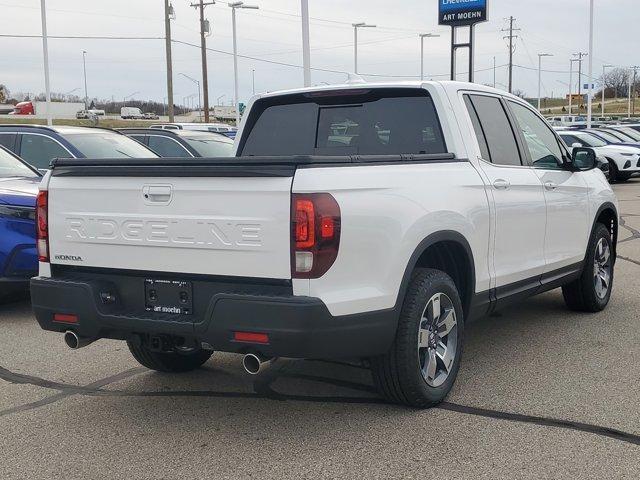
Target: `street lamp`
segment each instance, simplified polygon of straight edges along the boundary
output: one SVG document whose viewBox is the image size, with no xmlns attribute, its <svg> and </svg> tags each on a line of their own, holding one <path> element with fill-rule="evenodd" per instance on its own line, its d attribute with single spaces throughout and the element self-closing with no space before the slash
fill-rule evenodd
<svg viewBox="0 0 640 480">
<path fill-rule="evenodd" d="M 88 110 L 88 96 L 87 85 L 86 64 L 86 56 L 87 52 L 84 50 L 82 51 L 83 59 L 83 64 L 84 80 L 85 100 L 85 110 Z"/>
<path fill-rule="evenodd" d="M 603 118 L 605 114 L 605 93 L 606 85 L 605 81 L 606 69 L 610 68 L 615 66 L 610 64 L 606 64 L 604 65 L 603 66 L 602 87 L 602 98 L 601 113 Z"/>
<path fill-rule="evenodd" d="M 581 60 L 577 59 L 570 59 L 569 83 L 569 109 L 568 114 L 571 115 L 572 113 L 572 95 L 573 84 L 572 86 L 573 78 L 573 63 L 576 62 L 581 62 Z"/>
<path fill-rule="evenodd" d="M 354 73 L 358 75 L 358 28 L 375 28 L 377 25 L 367 24 L 364 21 L 359 23 L 353 23 L 352 25 L 354 29 Z"/>
<path fill-rule="evenodd" d="M 200 87 L 200 83 L 198 80 L 183 73 L 178 74 L 182 76 L 193 82 L 197 85 L 198 95 L 198 105 L 199 114 L 200 121 L 202 116 L 201 111 L 201 104 Z"/>
<path fill-rule="evenodd" d="M 218 97 L 217 98 L 217 102 L 216 100 L 217 105 L 223 105 L 220 102 L 222 98 L 223 98 L 227 95 L 225 94 L 222 95 Z"/>
<path fill-rule="evenodd" d="M 310 54 L 310 42 L 309 11 L 308 0 L 301 0 L 301 9 L 302 31 L 303 57 L 303 69 L 304 87 L 311 87 L 311 77 Z"/>
<path fill-rule="evenodd" d="M 588 64 L 588 90 L 587 113 L 587 127 L 591 129 L 592 123 L 592 107 L 593 85 L 593 60 L 594 38 L 594 0 L 590 0 L 589 30 L 589 41 Z"/>
<path fill-rule="evenodd" d="M 420 78 L 422 82 L 424 79 L 424 39 L 427 38 L 431 38 L 440 37 L 440 34 L 424 33 L 419 35 L 421 43 L 420 58 L 421 71 Z"/>
<path fill-rule="evenodd" d="M 544 53 L 539 53 L 538 56 L 539 61 L 538 64 L 538 97 L 537 106 L 539 112 L 541 109 L 541 67 L 542 57 L 549 57 L 553 56 L 552 54 Z"/>
<path fill-rule="evenodd" d="M 240 1 L 237 2 L 229 3 L 228 5 L 232 10 L 232 20 L 233 42 L 234 73 L 234 99 L 236 114 L 236 126 L 240 126 L 240 111 L 238 101 L 238 76 L 237 53 L 236 21 L 236 9 L 259 9 L 259 7 L 255 5 L 247 5 Z"/>
</svg>

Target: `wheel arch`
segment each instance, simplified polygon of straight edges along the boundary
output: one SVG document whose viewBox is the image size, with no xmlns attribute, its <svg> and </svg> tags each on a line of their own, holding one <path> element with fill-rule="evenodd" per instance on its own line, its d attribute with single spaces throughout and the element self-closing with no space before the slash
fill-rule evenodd
<svg viewBox="0 0 640 480">
<path fill-rule="evenodd" d="M 398 312 L 401 310 L 403 301 L 411 279 L 412 273 L 416 268 L 433 268 L 443 271 L 451 276 L 459 291 L 466 320 L 469 316 L 475 292 L 476 280 L 474 256 L 469 243 L 463 235 L 457 231 L 447 230 L 433 233 L 422 240 L 415 249 L 408 262 L 404 273 L 396 302 L 396 308 Z"/>
<path fill-rule="evenodd" d="M 589 238 L 591 238 L 597 225 L 602 224 L 609 230 L 612 237 L 612 241 L 614 257 L 614 263 L 616 258 L 618 238 L 619 220 L 618 212 L 616 206 L 610 202 L 604 202 L 599 208 L 595 214 Z"/>
</svg>

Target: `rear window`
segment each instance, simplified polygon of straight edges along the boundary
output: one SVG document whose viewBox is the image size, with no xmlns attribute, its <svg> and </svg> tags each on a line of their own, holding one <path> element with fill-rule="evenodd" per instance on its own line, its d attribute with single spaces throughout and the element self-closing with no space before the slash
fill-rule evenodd
<svg viewBox="0 0 640 480">
<path fill-rule="evenodd" d="M 136 141 L 124 135 L 114 133 L 106 131 L 92 133 L 77 133 L 65 135 L 65 138 L 72 144 L 87 158 L 99 159 L 120 158 L 149 158 L 157 156 L 150 150 Z"/>
<path fill-rule="evenodd" d="M 361 92 L 355 95 L 342 95 L 314 97 L 298 95 L 286 98 L 291 102 L 284 104 L 269 104 L 269 100 L 256 105 L 248 122 L 248 132 L 242 144 L 241 154 L 246 156 L 273 155 L 374 155 L 435 154 L 447 152 L 442 132 L 432 99 L 422 90 L 405 90 L 378 90 Z"/>
</svg>

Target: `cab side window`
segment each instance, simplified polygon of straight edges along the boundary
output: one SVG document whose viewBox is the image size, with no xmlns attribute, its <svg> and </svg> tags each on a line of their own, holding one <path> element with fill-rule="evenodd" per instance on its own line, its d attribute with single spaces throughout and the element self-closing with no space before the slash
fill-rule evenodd
<svg viewBox="0 0 640 480">
<path fill-rule="evenodd" d="M 23 133 L 21 138 L 20 147 L 20 155 L 26 162 L 39 169 L 48 169 L 50 166 L 50 161 L 56 158 L 71 158 L 72 156 L 66 149 L 53 139 L 43 135 L 36 135 Z"/>
<path fill-rule="evenodd" d="M 480 95 L 468 95 L 465 101 L 468 109 L 481 150 L 484 159 L 496 165 L 521 166 L 522 162 L 516 139 L 506 112 L 500 99 L 495 97 Z"/>
<path fill-rule="evenodd" d="M 563 156 L 561 148 L 555 135 L 551 129 L 530 109 L 518 103 L 509 100 L 508 104 L 516 119 L 518 126 L 522 133 L 524 141 L 534 167 L 548 169 L 562 169 L 562 160 Z"/>
</svg>

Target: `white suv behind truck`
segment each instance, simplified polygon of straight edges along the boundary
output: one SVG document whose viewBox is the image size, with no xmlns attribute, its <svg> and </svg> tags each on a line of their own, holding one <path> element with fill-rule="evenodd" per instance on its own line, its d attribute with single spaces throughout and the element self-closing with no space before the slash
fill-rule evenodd
<svg viewBox="0 0 640 480">
<path fill-rule="evenodd" d="M 574 148 L 572 153 L 531 105 L 503 92 L 474 84 L 446 82 L 328 85 L 255 96 L 236 139 L 236 158 L 193 159 L 57 160 L 43 181 L 37 207 L 40 275 L 31 282 L 33 309 L 42 328 L 63 333 L 67 344 L 75 349 L 101 338 L 124 339 L 140 364 L 159 371 L 179 372 L 198 368 L 216 351 L 244 353 L 246 370 L 257 372 L 261 362 L 274 358 L 369 358 L 375 383 L 387 400 L 423 408 L 441 402 L 453 385 L 460 363 L 466 323 L 511 303 L 561 286 L 568 308 L 588 312 L 602 311 L 609 302 L 613 281 L 618 223 L 617 202 L 590 149 Z"/>
</svg>

